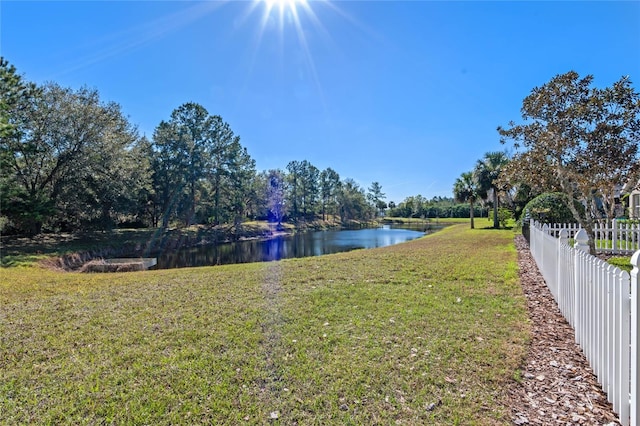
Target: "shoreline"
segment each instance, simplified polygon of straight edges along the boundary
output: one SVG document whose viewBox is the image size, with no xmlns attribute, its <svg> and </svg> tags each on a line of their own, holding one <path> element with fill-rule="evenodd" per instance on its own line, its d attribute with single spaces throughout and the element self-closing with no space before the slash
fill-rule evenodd
<svg viewBox="0 0 640 426">
<path fill-rule="evenodd" d="M 37 264 L 46 268 L 63 271 L 77 271 L 86 263 L 93 260 L 116 257 L 154 257 L 163 252 L 207 245 L 215 245 L 235 242 L 257 240 L 264 241 L 297 233 L 322 230 L 363 228 L 377 226 L 378 222 L 345 224 L 316 221 L 293 224 L 272 224 L 265 222 L 248 222 L 240 225 L 202 226 L 202 225 L 164 230 L 158 228 L 130 229 L 72 234 L 41 234 L 31 238 L 16 236 L 3 238 L 1 248 L 1 267 L 10 267 L 20 263 Z"/>
<path fill-rule="evenodd" d="M 386 225 L 412 225 L 419 224 L 428 227 L 435 226 L 439 228 L 451 223 L 442 218 L 434 219 L 380 218 L 374 221 L 341 223 L 334 221 L 320 221 L 276 224 L 262 221 L 245 222 L 238 226 L 229 224 L 214 226 L 196 225 L 188 227 L 163 230 L 159 228 L 125 229 L 79 233 L 40 234 L 30 238 L 18 236 L 3 236 L 0 245 L 0 267 L 39 265 L 51 269 L 63 271 L 75 271 L 91 260 L 118 257 L 156 257 L 159 253 L 187 248 L 255 240 L 265 241 L 298 233 L 327 230 L 346 230 L 371 228 Z"/>
</svg>

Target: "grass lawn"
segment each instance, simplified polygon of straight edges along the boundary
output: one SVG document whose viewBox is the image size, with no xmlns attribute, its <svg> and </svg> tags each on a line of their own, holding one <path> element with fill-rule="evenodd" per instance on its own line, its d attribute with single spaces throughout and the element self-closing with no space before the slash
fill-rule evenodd
<svg viewBox="0 0 640 426">
<path fill-rule="evenodd" d="M 512 424 L 502 403 L 505 385 L 516 377 L 526 349 L 529 329 L 524 297 L 518 284 L 516 258 L 512 230 L 471 229 L 461 223 L 412 242 L 384 248 L 277 262 L 114 274 L 56 273 L 36 267 L 0 268 L 0 424 L 297 424 L 482 424 Z"/>
<path fill-rule="evenodd" d="M 379 219 L 380 221 L 385 222 L 385 221 L 390 222 L 403 224 L 420 223 L 430 222 L 435 223 L 445 223 L 449 224 L 458 223 L 470 223 L 470 218 L 415 218 L 393 217 L 384 217 Z M 476 222 L 479 218 L 475 218 Z"/>
</svg>

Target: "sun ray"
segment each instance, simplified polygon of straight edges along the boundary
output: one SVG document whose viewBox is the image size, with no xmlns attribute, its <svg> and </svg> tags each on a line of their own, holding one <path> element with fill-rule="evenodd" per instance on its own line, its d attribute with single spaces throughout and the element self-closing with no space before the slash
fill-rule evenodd
<svg viewBox="0 0 640 426">
<path fill-rule="evenodd" d="M 223 2 L 206 2 L 195 4 L 178 11 L 147 22 L 141 22 L 135 26 L 106 35 L 96 40 L 89 41 L 84 50 L 91 52 L 84 55 L 78 55 L 61 70 L 53 74 L 52 78 L 58 78 L 63 75 L 79 70 L 115 57 L 132 52 L 176 32 L 209 15 L 222 6 Z"/>
<path fill-rule="evenodd" d="M 297 10 L 295 9 L 291 11 L 294 15 L 294 23 L 299 40 L 301 44 L 310 73 L 314 84 L 318 92 L 322 105 L 325 110 L 327 107 L 324 94 L 313 58 L 303 29 L 297 14 Z"/>
<path fill-rule="evenodd" d="M 321 21 L 318 12 L 320 7 L 324 7 L 363 30 L 362 25 L 355 25 L 354 19 L 339 8 L 333 0 L 251 0 L 239 25 L 250 24 L 249 17 L 253 15 L 260 9 L 258 18 L 254 23 L 255 36 L 252 40 L 250 48 L 248 69 L 241 90 L 242 94 L 248 89 L 254 70 L 259 53 L 264 46 L 270 53 L 277 52 L 271 59 L 275 63 L 279 63 L 282 75 L 288 75 L 286 66 L 297 65 L 300 78 L 294 82 L 300 85 L 301 91 L 295 92 L 303 96 L 314 93 L 320 107 L 327 113 L 328 107 L 325 91 L 322 86 L 321 73 L 316 64 L 313 52 L 319 43 L 325 43 L 330 50 L 340 53 L 341 48 Z M 292 56 L 299 55 L 299 63 L 289 61 Z M 271 46 L 266 45 L 273 42 Z"/>
<path fill-rule="evenodd" d="M 308 0 L 253 0 L 252 5 L 252 11 L 258 3 L 263 5 L 263 11 L 258 30 L 258 37 L 253 55 L 261 44 L 268 26 L 271 22 L 276 25 L 279 51 L 282 59 L 285 54 L 285 41 L 287 32 L 292 31 L 288 27 L 292 29 L 302 52 L 304 63 L 310 78 L 310 83 L 316 90 L 320 98 L 322 105 L 326 108 L 324 96 L 319 77 L 302 21 L 310 21 L 315 28 L 320 30 L 324 38 L 328 35 L 312 8 Z M 328 3 L 330 0 L 325 0 L 321 3 Z"/>
</svg>

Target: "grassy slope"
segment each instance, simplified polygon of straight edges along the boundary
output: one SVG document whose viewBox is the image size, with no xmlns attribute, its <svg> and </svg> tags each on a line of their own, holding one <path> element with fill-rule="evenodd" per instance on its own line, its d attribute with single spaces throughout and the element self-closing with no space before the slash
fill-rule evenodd
<svg viewBox="0 0 640 426">
<path fill-rule="evenodd" d="M 424 238 L 392 247 L 279 262 L 120 274 L 88 275 L 52 272 L 36 268 L 0 268 L 0 423 L 41 423 L 236 424 L 510 424 L 500 402 L 503 386 L 514 376 L 524 353 L 528 330 L 523 296 L 517 282 L 516 254 L 510 231 L 472 230 L 460 224 Z"/>
</svg>

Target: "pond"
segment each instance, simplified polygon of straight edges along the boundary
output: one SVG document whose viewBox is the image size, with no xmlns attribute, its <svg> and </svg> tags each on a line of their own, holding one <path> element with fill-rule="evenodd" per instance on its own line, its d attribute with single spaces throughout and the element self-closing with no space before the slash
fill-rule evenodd
<svg viewBox="0 0 640 426">
<path fill-rule="evenodd" d="M 162 269 L 229 264 L 272 261 L 288 258 L 295 258 L 321 255 L 355 250 L 388 246 L 408 241 L 423 236 L 428 230 L 424 227 L 416 229 L 404 229 L 386 225 L 379 228 L 374 228 L 354 230 L 324 231 L 308 232 L 276 237 L 268 240 L 253 240 L 190 248 L 159 254 L 157 258 L 157 265 L 152 269 Z"/>
</svg>

